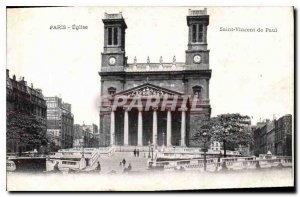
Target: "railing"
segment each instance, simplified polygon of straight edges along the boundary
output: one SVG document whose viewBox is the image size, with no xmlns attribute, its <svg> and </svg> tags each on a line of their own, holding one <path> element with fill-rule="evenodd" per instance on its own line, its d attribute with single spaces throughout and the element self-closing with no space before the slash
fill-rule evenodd
<svg viewBox="0 0 300 197">
<path fill-rule="evenodd" d="M 141 63 L 129 64 L 125 67 L 124 68 L 125 72 L 134 72 L 161 71 L 174 71 L 193 70 L 205 70 L 209 69 L 209 65 L 208 64 L 204 64 L 198 65 L 200 64 L 184 65 L 186 64 L 182 62 L 179 62 L 175 63 Z"/>
<path fill-rule="evenodd" d="M 83 158 L 82 158 L 79 160 L 69 160 L 57 159 L 53 158 L 46 161 L 46 170 L 48 171 L 52 171 L 54 168 L 54 166 L 57 162 L 58 164 L 58 169 L 62 171 L 66 169 L 78 169 L 80 170 L 85 168 L 86 166 L 86 160 Z"/>
<path fill-rule="evenodd" d="M 80 147 L 76 148 L 64 149 L 62 149 L 57 152 L 69 152 L 82 151 L 82 148 Z M 83 150 L 86 152 L 92 152 L 98 150 L 98 148 L 84 148 Z"/>
<path fill-rule="evenodd" d="M 60 166 L 63 168 L 78 168 L 79 170 L 80 166 L 80 161 L 76 161 L 62 160 Z"/>
<path fill-rule="evenodd" d="M 230 170 L 253 169 L 259 168 L 284 167 L 292 167 L 292 157 L 287 158 L 265 159 L 261 159 L 254 157 L 237 157 L 235 158 L 210 158 L 206 159 L 206 166 L 209 171 L 218 171 L 222 168 L 221 166 L 225 163 L 226 167 Z M 158 161 L 148 161 L 148 167 L 162 167 L 166 170 L 183 168 L 187 170 L 192 169 L 198 168 L 203 171 L 204 165 L 204 159 L 190 159 L 186 160 L 180 160 Z"/>
<path fill-rule="evenodd" d="M 118 145 L 114 146 L 114 151 L 117 152 L 132 152 L 135 150 L 133 149 L 138 149 L 140 153 L 141 152 L 149 152 L 149 146 L 143 146 L 139 147 L 135 146 L 121 146 Z M 152 150 L 155 151 L 155 149 Z"/>
<path fill-rule="evenodd" d="M 94 162 L 97 162 L 100 155 L 98 151 L 95 152 L 94 151 L 90 159 L 89 160 L 89 165 L 92 166 L 96 163 Z"/>
<path fill-rule="evenodd" d="M 199 156 L 204 154 L 203 150 L 200 148 L 187 148 L 177 147 L 173 148 L 165 147 L 159 154 L 159 156 L 164 157 L 178 157 L 183 156 L 181 157 L 187 156 L 190 158 L 194 158 L 199 157 Z M 221 154 L 225 154 L 223 150 L 213 150 L 209 149 L 206 153 L 206 154 L 211 155 L 219 155 L 221 151 Z M 229 156 L 237 156 L 241 154 L 237 151 L 233 151 L 227 150 L 226 153 Z"/>
<path fill-rule="evenodd" d="M 50 155 L 50 158 L 81 158 L 82 156 L 82 152 L 58 152 L 53 155 Z M 91 152 L 84 152 L 84 157 L 87 158 L 91 158 L 93 153 Z"/>
<path fill-rule="evenodd" d="M 183 64 L 185 63 L 138 63 L 136 64 L 128 64 L 128 66 L 124 68 L 126 72 L 135 72 L 152 71 L 167 71 L 180 70 L 184 70 L 185 65 Z"/>
<path fill-rule="evenodd" d="M 116 13 L 112 14 L 105 13 L 105 19 L 122 19 L 123 17 L 121 11 L 120 13 Z"/>
<path fill-rule="evenodd" d="M 95 154 L 99 155 L 102 154 L 112 155 L 114 152 L 114 148 L 110 147 L 102 147 L 98 148 L 83 148 L 85 149 L 80 148 L 62 149 L 55 153 L 51 153 L 50 158 L 63 158 L 61 157 L 70 158 L 78 158 L 82 157 L 82 153 L 84 153 L 84 157 L 89 159 L 95 157 Z"/>
<path fill-rule="evenodd" d="M 201 152 L 201 148 L 189 148 L 177 147 L 173 148 L 169 147 L 164 147 L 162 151 L 164 153 L 199 153 Z"/>
<path fill-rule="evenodd" d="M 101 151 L 103 154 L 104 149 L 99 150 L 98 148 L 85 148 L 84 151 L 84 157 L 82 157 L 82 149 L 78 148 L 73 148 L 71 149 L 61 150 L 58 152 L 54 154 L 50 155 L 50 160 L 47 162 L 56 161 L 54 162 L 59 162 L 59 167 L 62 168 L 66 168 L 81 169 L 85 167 L 87 165 L 92 166 L 97 162 Z M 111 149 L 105 149 L 106 150 L 106 154 L 110 154 Z M 88 159 L 88 164 L 85 163 L 85 159 Z M 76 159 L 81 159 L 79 160 L 74 160 Z M 89 151 L 90 152 L 85 152 L 85 151 Z M 71 160 L 66 160 L 66 159 L 70 159 Z M 52 168 L 50 167 L 48 166 L 48 168 Z"/>
<path fill-rule="evenodd" d="M 193 16 L 206 15 L 207 13 L 207 8 L 204 8 L 204 10 L 193 10 L 189 9 L 189 13 L 188 14 L 189 16 Z"/>
</svg>

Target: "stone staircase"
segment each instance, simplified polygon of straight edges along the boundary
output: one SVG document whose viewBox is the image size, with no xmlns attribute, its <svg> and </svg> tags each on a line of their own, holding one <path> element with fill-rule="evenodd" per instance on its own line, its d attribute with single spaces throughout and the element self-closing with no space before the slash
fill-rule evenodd
<svg viewBox="0 0 300 197">
<path fill-rule="evenodd" d="M 130 163 L 132 167 L 132 171 L 136 172 L 137 171 L 146 171 L 147 169 L 148 154 L 144 153 L 146 152 L 141 152 L 139 156 L 140 157 L 134 157 L 133 153 L 131 152 L 116 152 L 111 156 L 101 156 L 99 159 L 101 166 L 101 173 L 108 173 L 112 171 L 112 170 L 116 171 L 117 174 L 123 173 L 124 168 L 122 164 L 121 166 L 120 163 L 125 157 L 126 163 L 125 167 L 128 167 L 129 163 Z"/>
</svg>

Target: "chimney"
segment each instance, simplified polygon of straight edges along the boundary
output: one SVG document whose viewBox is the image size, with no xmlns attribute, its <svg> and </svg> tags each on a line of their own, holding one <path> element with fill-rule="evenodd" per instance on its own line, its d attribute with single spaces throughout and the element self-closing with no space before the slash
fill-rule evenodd
<svg viewBox="0 0 300 197">
<path fill-rule="evenodd" d="M 6 69 L 6 77 L 9 78 L 9 69 Z"/>
<path fill-rule="evenodd" d="M 33 83 L 31 83 L 31 87 L 33 90 Z"/>
<path fill-rule="evenodd" d="M 16 80 L 16 76 L 14 74 L 13 76 L 13 80 L 15 81 Z"/>
</svg>

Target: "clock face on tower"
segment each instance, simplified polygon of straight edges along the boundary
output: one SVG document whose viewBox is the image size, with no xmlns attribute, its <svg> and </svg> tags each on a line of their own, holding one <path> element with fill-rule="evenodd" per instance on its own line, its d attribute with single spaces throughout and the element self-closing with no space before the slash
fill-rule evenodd
<svg viewBox="0 0 300 197">
<path fill-rule="evenodd" d="M 109 60 L 109 64 L 111 65 L 115 65 L 116 63 L 116 58 L 114 57 L 110 57 Z"/>
<path fill-rule="evenodd" d="M 197 54 L 197 56 L 196 54 L 193 58 L 194 63 L 200 63 L 201 61 L 201 56 Z"/>
</svg>

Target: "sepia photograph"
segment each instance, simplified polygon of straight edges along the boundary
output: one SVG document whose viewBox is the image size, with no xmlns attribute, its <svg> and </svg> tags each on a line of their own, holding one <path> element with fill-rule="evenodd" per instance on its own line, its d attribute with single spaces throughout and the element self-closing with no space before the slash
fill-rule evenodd
<svg viewBox="0 0 300 197">
<path fill-rule="evenodd" d="M 6 6 L 6 191 L 140 191 L 219 190 L 273 188 L 293 189 L 295 185 L 295 157 L 294 152 L 295 112 L 294 17 L 294 7 L 266 7 L 156 6 L 110 6 L 30 7 Z"/>
</svg>

